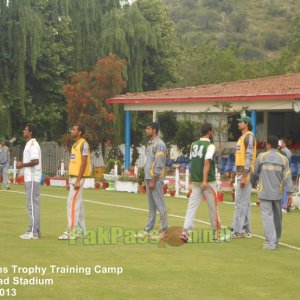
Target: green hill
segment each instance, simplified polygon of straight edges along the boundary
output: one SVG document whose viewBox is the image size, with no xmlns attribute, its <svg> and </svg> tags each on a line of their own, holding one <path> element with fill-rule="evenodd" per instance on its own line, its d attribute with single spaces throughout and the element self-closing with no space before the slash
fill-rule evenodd
<svg viewBox="0 0 300 300">
<path fill-rule="evenodd" d="M 179 46 L 182 51 L 183 60 L 179 64 L 179 73 L 182 77 L 181 86 L 211 83 L 266 76 L 284 72 L 296 71 L 277 65 L 283 51 L 291 39 L 291 24 L 300 10 L 300 0 L 161 0 L 168 12 L 171 19 L 174 23 Z"/>
<path fill-rule="evenodd" d="M 171 19 L 176 23 L 176 30 L 181 41 L 189 40 L 192 44 L 197 45 L 201 39 L 210 38 L 216 38 L 220 47 L 227 47 L 234 45 L 243 48 L 243 57 L 246 59 L 262 59 L 274 57 L 286 44 L 289 34 L 289 25 L 296 13 L 300 11 L 300 0 L 196 0 L 162 0 L 169 12 Z"/>
</svg>

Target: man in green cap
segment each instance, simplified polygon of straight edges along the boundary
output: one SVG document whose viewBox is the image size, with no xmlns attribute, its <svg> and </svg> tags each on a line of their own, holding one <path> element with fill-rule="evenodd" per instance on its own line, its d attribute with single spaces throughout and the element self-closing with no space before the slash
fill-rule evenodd
<svg viewBox="0 0 300 300">
<path fill-rule="evenodd" d="M 8 148 L 5 144 L 5 139 L 2 135 L 0 138 L 0 177 L 1 175 L 3 179 L 3 183 L 5 186 L 6 190 L 8 190 L 10 189 L 8 176 L 8 170 L 10 163 L 10 153 Z"/>
<path fill-rule="evenodd" d="M 235 163 L 236 171 L 232 173 L 230 182 L 232 186 L 236 175 L 237 177 L 235 208 L 234 217 L 232 227 L 232 238 L 248 237 L 252 237 L 251 230 L 251 204 L 250 200 L 252 187 L 250 180 L 250 172 L 253 172 L 254 162 L 256 158 L 256 140 L 252 132 L 251 118 L 247 116 L 242 116 L 238 121 L 238 127 L 242 134 L 237 143 L 236 148 Z"/>
</svg>

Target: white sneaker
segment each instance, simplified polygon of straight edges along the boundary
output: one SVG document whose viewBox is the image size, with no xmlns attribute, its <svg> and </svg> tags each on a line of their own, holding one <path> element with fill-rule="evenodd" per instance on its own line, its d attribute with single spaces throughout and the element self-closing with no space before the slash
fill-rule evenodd
<svg viewBox="0 0 300 300">
<path fill-rule="evenodd" d="M 141 239 L 146 238 L 144 237 L 149 237 L 149 235 L 150 237 L 149 232 L 145 231 L 140 231 L 142 232 L 138 232 L 135 236 L 136 238 Z"/>
<path fill-rule="evenodd" d="M 27 232 L 21 235 L 20 236 L 21 239 L 26 240 L 32 239 L 36 239 L 40 238 L 38 236 L 34 236 L 32 232 Z"/>
<path fill-rule="evenodd" d="M 233 239 L 244 238 L 244 235 L 242 233 L 234 232 L 236 233 L 232 232 L 231 234 L 231 238 Z"/>
<path fill-rule="evenodd" d="M 245 238 L 252 238 L 252 233 L 250 232 L 244 232 L 243 235 Z"/>
<path fill-rule="evenodd" d="M 70 235 L 67 231 L 62 234 L 63 235 L 58 236 L 58 240 L 74 240 L 78 238 L 79 237 L 80 237 L 82 236 L 78 234 L 76 235 Z"/>
<path fill-rule="evenodd" d="M 218 237 L 218 240 L 221 242 L 227 242 L 231 240 L 231 234 L 230 233 L 228 234 L 222 235 Z"/>
</svg>

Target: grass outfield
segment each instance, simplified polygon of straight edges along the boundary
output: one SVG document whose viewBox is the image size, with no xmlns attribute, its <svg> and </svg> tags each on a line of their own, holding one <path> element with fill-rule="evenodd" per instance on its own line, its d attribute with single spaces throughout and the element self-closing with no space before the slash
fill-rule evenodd
<svg viewBox="0 0 300 300">
<path fill-rule="evenodd" d="M 240 239 L 225 243 L 188 244 L 178 247 L 159 248 L 156 244 L 126 245 L 120 241 L 115 245 L 83 245 L 82 240 L 78 240 L 76 245 L 71 246 L 65 241 L 58 241 L 56 237 L 66 229 L 66 199 L 67 193 L 63 188 L 43 187 L 41 202 L 41 221 L 42 239 L 25 241 L 18 238 L 27 229 L 28 221 L 25 209 L 25 196 L 23 186 L 12 185 L 12 191 L 0 191 L 0 241 L 1 245 L 0 270 L 9 267 L 9 274 L 0 274 L 0 279 L 17 276 L 27 278 L 27 275 L 12 274 L 11 265 L 28 267 L 39 266 L 47 267 L 46 276 L 31 275 L 40 278 L 52 278 L 55 284 L 47 286 L 12 286 L 17 292 L 16 299 L 160 299 L 269 299 L 299 299 L 298 285 L 300 272 L 300 252 L 283 246 L 274 251 L 262 251 L 263 240 L 256 237 L 249 239 Z M 141 229 L 145 224 L 148 212 L 129 208 L 147 209 L 146 195 L 112 192 L 97 190 L 85 190 L 84 194 L 85 204 L 86 228 L 94 230 L 99 226 L 120 226 L 126 229 Z M 97 265 L 122 267 L 124 271 L 121 275 L 111 274 L 51 274 L 49 265 L 93 267 Z M 300 211 L 296 210 L 283 216 L 283 242 L 300 248 Z M 185 215 L 187 200 L 167 197 L 168 214 L 181 216 Z M 222 225 L 231 225 L 234 206 L 220 202 L 219 209 Z M 258 207 L 252 207 L 252 233 L 262 236 L 262 229 L 260 211 Z M 197 219 L 209 222 L 207 204 L 202 202 L 198 211 Z M 170 226 L 182 226 L 183 218 L 169 216 Z M 209 228 L 206 224 L 196 223 L 196 228 Z M 8 288 L 3 284 L 0 288 L 0 296 L 2 288 Z"/>
</svg>

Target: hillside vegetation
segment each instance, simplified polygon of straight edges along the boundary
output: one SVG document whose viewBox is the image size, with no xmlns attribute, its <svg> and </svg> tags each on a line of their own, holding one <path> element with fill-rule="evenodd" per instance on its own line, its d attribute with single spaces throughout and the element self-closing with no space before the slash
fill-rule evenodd
<svg viewBox="0 0 300 300">
<path fill-rule="evenodd" d="M 171 18 L 174 23 L 179 45 L 182 51 L 183 60 L 179 67 L 182 76 L 181 85 L 189 85 L 266 76 L 295 70 L 291 70 L 281 64 L 285 63 L 281 60 L 278 67 L 278 62 L 282 57 L 285 50 L 291 42 L 293 31 L 293 23 L 297 17 L 297 13 L 300 12 L 300 0 L 162 0 Z M 214 74 L 218 70 L 219 75 Z M 204 76 L 203 72 L 209 72 Z"/>
</svg>

